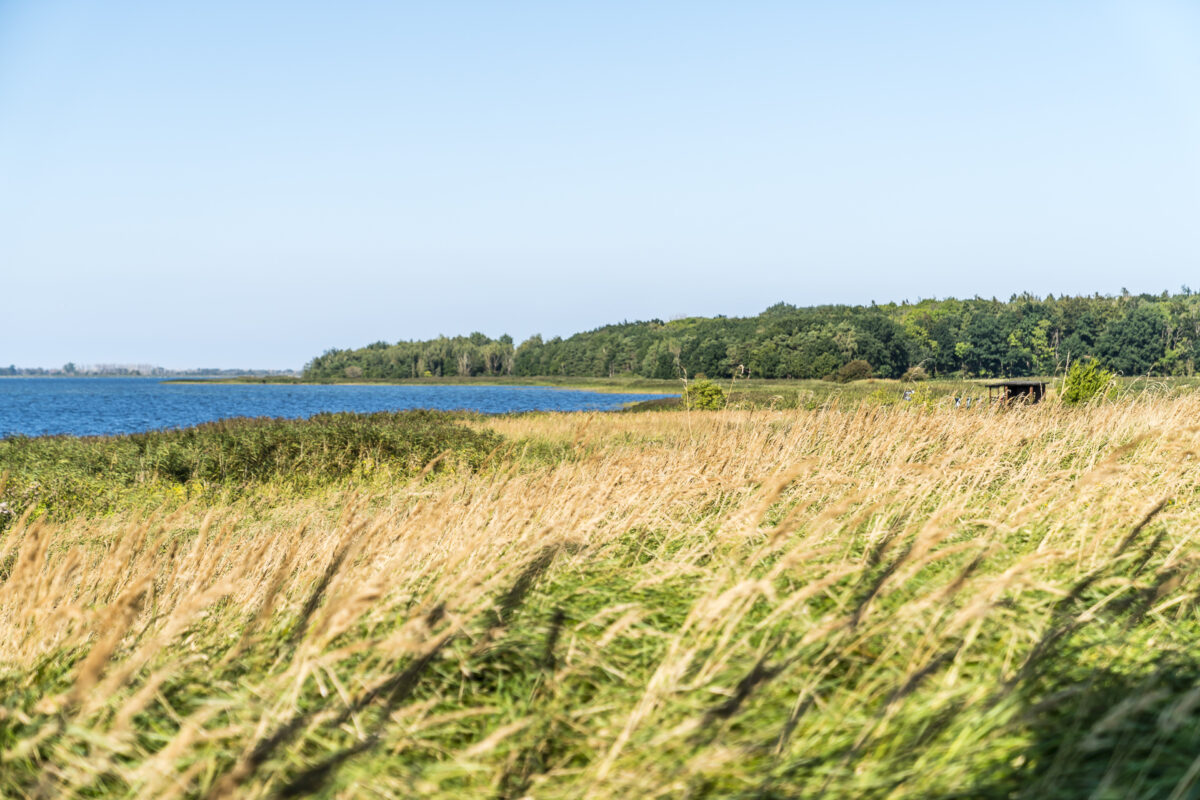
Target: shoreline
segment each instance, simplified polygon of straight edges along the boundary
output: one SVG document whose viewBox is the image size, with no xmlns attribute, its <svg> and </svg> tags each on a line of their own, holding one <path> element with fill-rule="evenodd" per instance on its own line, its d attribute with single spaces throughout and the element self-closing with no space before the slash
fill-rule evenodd
<svg viewBox="0 0 1200 800">
<path fill-rule="evenodd" d="M 525 388 L 545 388 L 613 394 L 682 394 L 681 381 L 653 381 L 649 379 L 637 379 L 637 384 L 623 385 L 616 380 L 596 379 L 598 383 L 588 383 L 575 379 L 557 382 L 553 379 L 539 378 L 515 378 L 507 379 L 485 378 L 443 378 L 366 381 L 362 380 L 330 381 L 313 381 L 248 377 L 244 378 L 177 378 L 163 379 L 161 383 L 170 384 L 261 385 L 314 386 L 409 386 L 432 387 L 471 386 L 520 389 Z M 662 385 L 646 385 L 651 383 L 659 383 Z"/>
</svg>

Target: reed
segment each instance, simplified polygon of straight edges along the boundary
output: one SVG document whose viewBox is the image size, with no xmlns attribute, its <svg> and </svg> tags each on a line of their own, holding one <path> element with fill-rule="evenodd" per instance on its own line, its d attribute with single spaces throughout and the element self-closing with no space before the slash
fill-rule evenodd
<svg viewBox="0 0 1200 800">
<path fill-rule="evenodd" d="M 641 413 L 634 415 L 532 415 L 471 420 L 470 429 L 508 443 L 469 469 L 360 475 L 308 493 L 269 479 L 236 496 L 197 498 L 152 512 L 135 505 L 67 518 L 18 519 L 0 537 L 0 796 L 329 797 L 1192 797 L 1200 774 L 1200 629 L 1196 615 L 1200 397 L 1142 396 L 1103 405 L 966 411 L 942 404 Z"/>
</svg>

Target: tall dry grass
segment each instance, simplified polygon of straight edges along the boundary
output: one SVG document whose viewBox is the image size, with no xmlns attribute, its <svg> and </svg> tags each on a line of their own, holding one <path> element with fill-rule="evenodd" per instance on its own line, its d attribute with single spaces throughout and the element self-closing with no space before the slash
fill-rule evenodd
<svg viewBox="0 0 1200 800">
<path fill-rule="evenodd" d="M 1195 580 L 1200 399 L 1146 398 L 1080 410 L 1043 406 L 1005 412 L 874 407 L 608 415 L 534 415 L 477 422 L 527 445 L 478 474 L 362 487 L 296 501 L 263 492 L 227 506 L 57 524 L 22 520 L 0 540 L 0 675 L 7 698 L 0 713 L 0 792 L 6 796 L 267 797 L 301 796 L 658 797 L 1195 796 L 1200 767 L 1200 659 Z"/>
</svg>

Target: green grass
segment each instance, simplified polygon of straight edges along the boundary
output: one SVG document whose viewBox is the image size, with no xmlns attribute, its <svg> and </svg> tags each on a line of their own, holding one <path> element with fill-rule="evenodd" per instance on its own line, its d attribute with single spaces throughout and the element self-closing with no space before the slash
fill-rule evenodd
<svg viewBox="0 0 1200 800">
<path fill-rule="evenodd" d="M 326 480 L 280 494 L 303 464 L 290 448 L 251 446 L 264 430 L 282 442 L 326 440 L 326 429 L 239 422 L 228 435 L 199 430 L 197 466 L 219 453 L 244 453 L 257 478 L 228 475 L 240 493 L 184 505 L 154 521 L 127 507 L 0 535 L 0 796 L 730 798 L 1129 798 L 1196 797 L 1200 740 L 1200 564 L 1197 399 L 1142 392 L 1104 405 L 953 413 L 942 403 L 852 403 L 830 396 L 813 410 L 748 408 L 705 413 L 358 418 L 338 422 Z M 361 481 L 352 460 L 377 457 L 392 429 L 461 451 L 463 468 L 421 475 L 415 457 L 378 482 Z M 42 446 L 125 454 L 122 439 L 44 441 Z M 20 462 L 27 478 L 55 467 L 47 449 Z M 74 453 L 73 475 L 104 460 Z"/>
<path fill-rule="evenodd" d="M 503 441 L 498 436 L 462 425 L 471 415 L 419 410 L 368 414 L 323 413 L 304 420 L 264 418 L 234 418 L 187 428 L 108 437 L 22 436 L 0 439 L 0 498 L 8 512 L 0 516 L 0 529 L 27 508 L 63 515 L 106 512 L 120 505 L 122 498 L 153 502 L 219 491 L 222 496 L 255 484 L 283 484 L 297 491 L 380 470 L 403 479 L 428 467 L 433 471 L 478 467 Z"/>
<path fill-rule="evenodd" d="M 828 402 L 889 404 L 901 400 L 905 391 L 913 390 L 923 402 L 955 397 L 988 398 L 986 383 L 996 379 L 939 379 L 910 383 L 889 379 L 870 379 L 841 384 L 824 380 L 756 379 L 724 379 L 713 381 L 726 393 L 734 407 L 760 407 L 812 410 Z M 686 385 L 683 380 L 662 380 L 628 376 L 605 378 L 551 376 L 545 377 L 455 377 L 425 378 L 394 381 L 339 380 L 325 383 L 340 385 L 422 385 L 542 386 L 610 393 L 681 395 Z M 1122 393 L 1128 395 L 1145 393 L 1179 395 L 1200 389 L 1200 377 L 1119 378 Z M 305 384 L 304 379 L 273 376 L 265 378 L 246 377 L 203 382 Z M 669 399 L 629 404 L 632 411 L 658 410 L 682 407 L 678 402 Z M 1060 377 L 1044 376 L 1053 395 L 1061 383 Z"/>
</svg>

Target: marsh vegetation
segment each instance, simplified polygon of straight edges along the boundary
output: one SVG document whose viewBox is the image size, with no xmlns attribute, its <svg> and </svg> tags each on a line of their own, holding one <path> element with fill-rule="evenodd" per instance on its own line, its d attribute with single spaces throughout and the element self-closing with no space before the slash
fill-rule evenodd
<svg viewBox="0 0 1200 800">
<path fill-rule="evenodd" d="M 146 440 L 146 454 L 182 448 L 190 470 L 150 469 L 129 440 L 26 441 L 39 457 L 6 461 L 15 498 L 45 470 L 86 473 L 92 464 L 116 464 L 93 475 L 117 487 L 102 508 L 77 495 L 20 507 L 0 537 L 0 788 L 2 796 L 327 797 L 1195 797 L 1200 770 L 1200 619 L 1198 613 L 1200 397 L 1145 393 L 1087 405 L 965 410 L 940 401 L 883 404 L 834 398 L 813 408 L 727 407 L 718 411 L 358 419 L 327 448 L 333 465 L 368 456 L 322 481 L 301 480 L 305 462 L 287 459 L 246 472 L 212 472 L 213 453 L 251 452 L 236 426 Z M 429 449 L 389 455 L 390 430 L 426 430 L 434 440 Z M 317 442 L 333 432 L 249 425 L 245 435 Z"/>
</svg>

